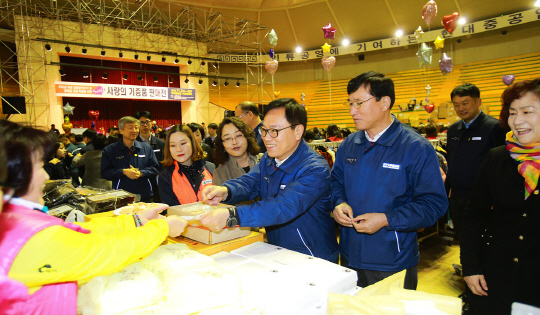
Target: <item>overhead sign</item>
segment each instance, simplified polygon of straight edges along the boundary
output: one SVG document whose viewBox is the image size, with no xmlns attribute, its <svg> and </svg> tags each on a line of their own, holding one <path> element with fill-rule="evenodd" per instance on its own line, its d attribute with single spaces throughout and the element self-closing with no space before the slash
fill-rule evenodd
<svg viewBox="0 0 540 315">
<path fill-rule="evenodd" d="M 296 53 L 275 53 L 273 58 L 280 62 L 297 61 L 316 59 L 326 56 L 337 56 L 351 54 L 405 46 L 435 41 L 439 35 L 442 38 L 447 39 L 480 33 L 512 26 L 520 25 L 531 22 L 540 20 L 540 9 L 531 9 L 524 11 L 495 17 L 480 21 L 458 26 L 455 31 L 451 34 L 444 29 L 430 31 L 426 31 L 422 37 L 417 39 L 414 34 L 404 35 L 397 38 L 389 38 L 341 46 L 332 47 L 329 53 L 320 49 Z M 214 57 L 224 63 L 263 63 L 272 59 L 267 55 L 258 56 L 245 54 L 247 55 L 215 55 Z M 321 40 L 321 46 L 325 43 Z"/>
<path fill-rule="evenodd" d="M 111 84 L 105 84 L 56 81 L 55 86 L 56 96 L 78 97 L 89 98 L 104 98 L 127 99 L 139 99 L 162 100 L 195 100 L 195 89 L 174 88 L 131 85 Z"/>
</svg>

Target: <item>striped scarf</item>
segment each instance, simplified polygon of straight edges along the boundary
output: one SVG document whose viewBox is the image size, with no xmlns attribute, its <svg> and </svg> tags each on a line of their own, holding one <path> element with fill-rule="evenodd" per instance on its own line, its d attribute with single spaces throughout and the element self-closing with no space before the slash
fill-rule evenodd
<svg viewBox="0 0 540 315">
<path fill-rule="evenodd" d="M 518 162 L 518 172 L 525 178 L 525 199 L 527 199 L 537 186 L 540 173 L 540 143 L 534 143 L 530 145 L 523 145 L 519 143 L 512 130 L 506 134 L 506 148 L 512 158 Z"/>
</svg>

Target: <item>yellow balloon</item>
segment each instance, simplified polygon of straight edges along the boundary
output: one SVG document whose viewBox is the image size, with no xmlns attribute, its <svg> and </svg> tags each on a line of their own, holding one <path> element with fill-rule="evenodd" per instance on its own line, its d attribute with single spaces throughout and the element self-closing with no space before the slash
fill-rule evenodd
<svg viewBox="0 0 540 315">
<path fill-rule="evenodd" d="M 331 49 L 332 45 L 330 45 L 327 43 L 326 43 L 322 46 L 321 47 L 323 50 L 323 52 L 330 52 L 330 47 Z"/>
<path fill-rule="evenodd" d="M 434 42 L 436 49 L 439 49 L 444 47 L 444 38 L 441 38 L 439 35 L 436 40 Z"/>
</svg>

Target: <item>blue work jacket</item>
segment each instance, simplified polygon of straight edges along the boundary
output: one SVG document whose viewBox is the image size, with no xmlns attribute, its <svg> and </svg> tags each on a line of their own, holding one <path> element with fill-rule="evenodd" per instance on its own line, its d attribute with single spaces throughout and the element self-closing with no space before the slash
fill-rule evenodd
<svg viewBox="0 0 540 315">
<path fill-rule="evenodd" d="M 151 183 L 148 178 L 154 177 L 158 174 L 159 164 L 155 155 L 150 145 L 135 140 L 132 152 L 125 145 L 122 140 L 106 146 L 103 150 L 101 164 L 101 172 L 102 178 L 112 181 L 112 188 L 117 190 L 122 189 L 134 194 L 140 194 L 142 199 L 153 196 Z M 132 180 L 122 173 L 124 169 L 129 169 L 130 165 L 140 170 L 142 175 L 139 179 Z"/>
<path fill-rule="evenodd" d="M 242 226 L 253 227 L 264 226 L 270 243 L 291 250 L 314 256 L 331 261 L 338 260 L 338 246 L 335 234 L 334 222 L 330 215 L 332 209 L 330 203 L 330 170 L 328 164 L 324 158 L 314 151 L 302 140 L 295 151 L 283 164 L 276 168 L 275 159 L 270 157 L 265 153 L 259 163 L 247 174 L 223 183 L 230 189 L 231 195 L 227 203 L 232 204 L 255 199 L 260 196 L 261 200 L 248 205 L 239 205 L 237 209 Z"/>
<path fill-rule="evenodd" d="M 436 153 L 430 142 L 394 118 L 393 122 L 383 135 L 373 144 L 368 141 L 363 130 L 347 137 L 338 149 L 332 172 L 332 203 L 334 207 L 344 202 L 352 207 L 354 217 L 368 213 L 385 213 L 389 224 L 372 235 L 358 232 L 353 228 L 341 227 L 340 252 L 349 261 L 349 265 L 358 269 L 385 271 L 399 271 L 416 265 L 419 261 L 419 254 L 417 236 L 417 229 L 431 226 L 446 212 L 448 203 Z"/>
</svg>

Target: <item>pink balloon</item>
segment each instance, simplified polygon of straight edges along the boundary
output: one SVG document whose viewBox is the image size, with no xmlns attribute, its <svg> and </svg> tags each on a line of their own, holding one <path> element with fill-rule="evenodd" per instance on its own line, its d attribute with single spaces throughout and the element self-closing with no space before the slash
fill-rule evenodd
<svg viewBox="0 0 540 315">
<path fill-rule="evenodd" d="M 278 61 L 276 60 L 265 61 L 265 67 L 269 74 L 274 75 L 278 68 Z"/>
<path fill-rule="evenodd" d="M 502 78 L 503 83 L 508 86 L 512 84 L 513 83 L 515 79 L 515 75 L 511 74 L 509 75 L 504 75 Z"/>
<path fill-rule="evenodd" d="M 336 58 L 333 56 L 329 56 L 331 57 L 323 57 L 321 60 L 322 65 L 329 73 L 334 66 L 336 61 Z"/>
<path fill-rule="evenodd" d="M 322 29 L 324 33 L 324 38 L 327 39 L 333 39 L 335 38 L 335 34 L 337 30 L 333 27 L 332 27 L 331 23 L 327 23 L 329 24 L 323 27 L 322 28 Z"/>
<path fill-rule="evenodd" d="M 422 10 L 422 18 L 426 23 L 429 27 L 437 14 L 437 5 L 435 1 L 433 0 L 429 0 L 424 6 Z"/>
</svg>

